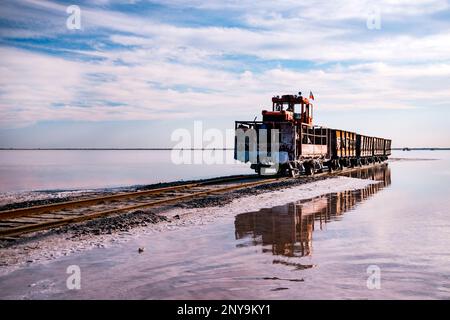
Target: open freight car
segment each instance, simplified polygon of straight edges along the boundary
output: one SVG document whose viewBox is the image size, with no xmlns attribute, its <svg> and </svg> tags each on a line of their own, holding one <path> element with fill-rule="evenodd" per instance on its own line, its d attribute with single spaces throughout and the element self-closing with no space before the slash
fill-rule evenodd
<svg viewBox="0 0 450 320">
<path fill-rule="evenodd" d="M 235 121 L 235 159 L 245 162 L 250 162 L 252 168 L 259 174 L 288 174 L 294 176 L 301 174 L 312 175 L 316 172 L 326 169 L 330 171 L 377 162 L 385 161 L 391 153 L 391 141 L 387 139 L 366 136 L 356 133 L 338 129 L 334 129 L 313 125 L 313 106 L 310 99 L 303 97 L 300 92 L 299 95 L 287 95 L 272 97 L 272 111 L 262 110 L 262 121 Z M 296 105 L 301 107 L 296 111 Z"/>
</svg>

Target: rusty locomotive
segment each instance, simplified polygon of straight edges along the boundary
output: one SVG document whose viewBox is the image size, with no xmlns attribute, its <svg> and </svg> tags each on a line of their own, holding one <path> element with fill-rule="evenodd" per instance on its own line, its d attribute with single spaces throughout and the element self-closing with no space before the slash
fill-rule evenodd
<svg viewBox="0 0 450 320">
<path fill-rule="evenodd" d="M 300 91 L 298 95 L 288 95 L 276 96 L 272 98 L 272 111 L 262 110 L 262 121 L 235 121 L 235 159 L 244 162 L 251 162 L 251 168 L 261 175 L 278 174 L 296 176 L 301 174 L 312 175 L 317 172 L 341 170 L 345 167 L 353 167 L 386 161 L 391 154 L 391 140 L 377 137 L 372 137 L 349 131 L 313 125 L 313 103 L 314 97 L 311 92 L 309 98 L 303 97 Z"/>
</svg>

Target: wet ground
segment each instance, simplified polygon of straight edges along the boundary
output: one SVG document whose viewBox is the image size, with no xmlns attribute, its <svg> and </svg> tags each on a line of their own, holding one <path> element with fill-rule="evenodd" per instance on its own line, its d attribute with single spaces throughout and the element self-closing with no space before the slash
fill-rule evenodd
<svg viewBox="0 0 450 320">
<path fill-rule="evenodd" d="M 298 201 L 290 201 L 286 204 L 249 211 L 253 205 L 250 201 L 241 213 L 225 214 L 213 220 L 163 232 L 132 235 L 132 240 L 109 247 L 80 252 L 45 264 L 34 264 L 0 277 L 0 299 L 70 299 L 74 298 L 139 299 L 254 299 L 313 299 L 317 298 L 348 299 L 404 299 L 408 298 L 429 299 L 450 299 L 450 201 L 448 197 L 450 177 L 448 153 L 434 152 L 431 157 L 442 159 L 434 161 L 395 161 L 383 170 L 359 177 L 376 179 L 381 183 L 368 185 L 360 189 L 329 193 Z M 81 290 L 69 290 L 66 282 L 69 276 L 66 269 L 72 265 L 79 266 L 81 273 Z M 137 248 L 145 248 L 140 254 Z"/>
</svg>

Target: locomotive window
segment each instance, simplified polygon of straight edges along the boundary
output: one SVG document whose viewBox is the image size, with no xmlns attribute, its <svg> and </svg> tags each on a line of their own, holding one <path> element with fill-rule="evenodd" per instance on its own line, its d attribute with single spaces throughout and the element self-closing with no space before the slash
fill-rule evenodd
<svg viewBox="0 0 450 320">
<path fill-rule="evenodd" d="M 302 140 L 302 144 L 312 144 L 311 138 L 307 135 L 303 135 Z"/>
<path fill-rule="evenodd" d="M 327 145 L 327 139 L 326 135 L 328 130 L 320 127 L 310 127 L 302 124 L 301 131 L 302 136 L 301 140 L 301 144 Z"/>
</svg>

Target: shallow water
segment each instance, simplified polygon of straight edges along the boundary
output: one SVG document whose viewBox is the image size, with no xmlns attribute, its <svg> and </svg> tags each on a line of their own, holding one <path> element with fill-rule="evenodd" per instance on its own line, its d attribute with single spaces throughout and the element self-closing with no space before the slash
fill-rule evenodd
<svg viewBox="0 0 450 320">
<path fill-rule="evenodd" d="M 233 150 L 183 151 L 175 151 L 174 155 L 184 156 L 186 160 L 190 160 L 193 164 L 177 164 L 172 161 L 172 151 L 168 150 L 0 150 L 0 192 L 7 192 L 37 190 L 82 189 L 115 187 L 173 181 L 216 177 L 222 175 L 245 174 L 252 173 L 248 165 L 240 163 L 230 163 L 233 159 Z M 208 159 L 215 157 L 214 165 L 196 164 L 197 159 Z"/>
<path fill-rule="evenodd" d="M 361 190 L 341 192 L 234 216 L 225 216 L 207 224 L 181 228 L 177 230 L 138 237 L 133 241 L 104 249 L 97 249 L 67 257 L 42 265 L 33 265 L 0 277 L 0 298 L 22 298 L 69 299 L 73 298 L 140 299 L 313 299 L 317 298 L 346 299 L 450 299 L 450 213 L 449 209 L 450 153 L 434 153 L 407 153 L 412 158 L 442 158 L 435 161 L 399 161 L 390 163 L 387 169 L 368 172 L 360 177 L 381 180 L 380 184 L 369 186 Z M 81 290 L 68 290 L 66 286 L 66 267 L 77 264 L 81 269 Z M 368 267 L 380 270 L 379 289 L 368 286 Z M 138 255 L 137 248 L 143 246 L 147 249 Z"/>
</svg>

